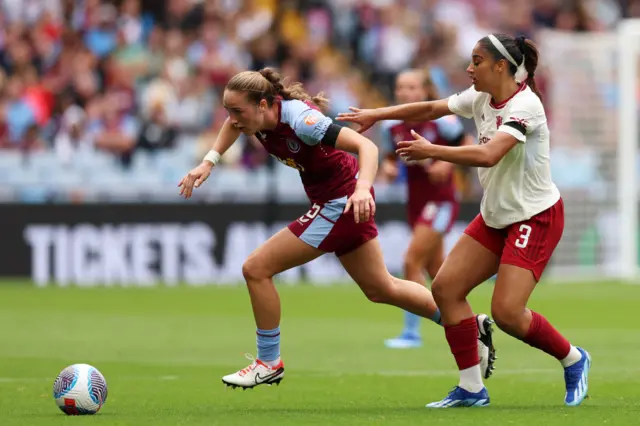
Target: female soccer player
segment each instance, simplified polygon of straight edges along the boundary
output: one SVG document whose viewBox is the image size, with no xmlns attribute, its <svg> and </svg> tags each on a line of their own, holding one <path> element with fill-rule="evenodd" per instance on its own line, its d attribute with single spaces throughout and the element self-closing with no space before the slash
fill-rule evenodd
<svg viewBox="0 0 640 426">
<path fill-rule="evenodd" d="M 562 235 L 564 224 L 563 202 L 550 174 L 549 151 L 549 134 L 544 109 L 535 84 L 534 75 L 538 61 L 538 50 L 532 42 L 521 37 L 516 39 L 506 35 L 490 35 L 481 39 L 473 49 L 471 62 L 467 70 L 474 86 L 449 98 L 431 102 L 422 102 L 373 110 L 357 110 L 342 114 L 339 119 L 359 123 L 361 132 L 380 119 L 397 119 L 411 121 L 433 120 L 446 115 L 455 114 L 474 119 L 478 132 L 479 144 L 474 146 L 452 147 L 432 144 L 413 131 L 414 140 L 399 143 L 398 155 L 409 160 L 431 159 L 478 167 L 479 178 L 485 192 L 481 204 L 481 213 L 472 222 L 445 261 L 433 282 L 432 291 L 442 315 L 447 339 L 460 371 L 460 383 L 443 400 L 426 405 L 433 408 L 484 406 L 489 405 L 489 396 L 481 378 L 476 347 L 477 325 L 466 298 L 471 290 L 497 272 L 497 277 L 492 300 L 492 315 L 500 328 L 509 334 L 555 357 L 564 368 L 566 388 L 565 405 L 578 406 L 587 394 L 591 358 L 585 350 L 573 346 L 541 315 L 526 308 L 527 302 Z"/>
<path fill-rule="evenodd" d="M 351 129 L 337 126 L 317 109 L 328 101 L 319 95 L 311 98 L 298 83 L 285 87 L 276 71 L 267 68 L 260 71 L 245 71 L 234 76 L 227 85 L 223 97 L 223 103 L 229 114 L 211 150 L 200 164 L 179 182 L 182 195 L 189 199 L 193 190 L 205 181 L 222 155 L 242 133 L 250 137 L 255 135 L 268 152 L 283 163 L 298 170 L 306 192 L 312 204 L 310 210 L 275 235 L 253 252 L 243 265 L 243 274 L 247 283 L 257 328 L 257 358 L 250 366 L 222 378 L 225 384 L 236 387 L 250 388 L 262 384 L 280 383 L 284 374 L 284 365 L 280 358 L 280 300 L 272 280 L 274 275 L 312 260 L 327 252 L 334 252 L 348 273 L 371 301 L 394 305 L 439 323 L 440 314 L 429 290 L 417 283 L 393 278 L 386 269 L 377 237 L 377 228 L 373 219 L 375 212 L 372 184 L 378 166 L 378 149 L 374 143 Z M 475 345 L 482 357 L 484 371 L 490 371 L 487 347 Z M 483 341 L 491 341 L 491 328 L 481 330 Z M 357 154 L 357 159 L 347 153 Z"/>
<path fill-rule="evenodd" d="M 413 230 L 413 235 L 404 259 L 404 279 L 424 284 L 423 269 L 432 281 L 444 260 L 444 237 L 450 230 L 456 220 L 459 206 L 453 176 L 454 164 L 442 161 L 426 160 L 407 165 L 408 203 L 407 207 L 408 221 Z M 387 150 L 381 169 L 381 175 L 388 180 L 394 180 L 398 174 L 397 142 L 412 139 L 411 129 L 437 144 L 452 146 L 458 146 L 471 143 L 458 118 L 454 116 L 446 116 L 434 121 L 406 122 L 395 120 L 382 122 L 382 139 Z M 395 85 L 395 95 L 397 102 L 402 104 L 421 101 L 438 99 L 437 90 L 428 70 L 412 69 L 400 73 L 397 77 Z M 390 348 L 407 348 L 420 347 L 422 343 L 419 331 L 420 317 L 410 312 L 405 311 L 404 320 L 404 328 L 399 337 L 386 340 L 385 345 Z"/>
</svg>

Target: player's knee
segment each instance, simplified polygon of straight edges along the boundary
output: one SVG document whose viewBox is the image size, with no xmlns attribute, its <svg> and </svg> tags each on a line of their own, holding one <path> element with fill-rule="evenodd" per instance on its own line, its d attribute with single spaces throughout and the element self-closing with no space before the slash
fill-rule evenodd
<svg viewBox="0 0 640 426">
<path fill-rule="evenodd" d="M 438 275 L 433 279 L 431 289 L 433 296 L 435 301 L 438 306 L 444 305 L 448 302 L 454 299 L 453 286 L 449 284 L 447 278 Z"/>
<path fill-rule="evenodd" d="M 269 272 L 259 257 L 254 256 L 250 256 L 244 263 L 242 267 L 242 272 L 244 279 L 248 282 L 262 279 L 270 277 Z"/>
<path fill-rule="evenodd" d="M 512 333 L 520 334 L 522 324 L 525 318 L 524 316 L 525 312 L 524 308 L 502 301 L 492 300 L 491 312 L 492 316 L 498 327 L 509 334 L 514 334 Z"/>
<path fill-rule="evenodd" d="M 394 297 L 394 285 L 390 277 L 388 280 L 381 279 L 379 282 L 374 285 L 369 285 L 362 289 L 368 300 L 375 303 L 392 304 Z"/>
<path fill-rule="evenodd" d="M 404 262 L 404 268 L 405 276 L 409 276 L 414 275 L 421 272 L 422 266 L 421 262 L 418 256 L 410 252 L 405 255 Z"/>
</svg>

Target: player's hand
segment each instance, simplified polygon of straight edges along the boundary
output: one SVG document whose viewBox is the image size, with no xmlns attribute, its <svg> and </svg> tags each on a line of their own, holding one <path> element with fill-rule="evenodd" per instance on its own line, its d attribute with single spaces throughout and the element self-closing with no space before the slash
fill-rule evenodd
<svg viewBox="0 0 640 426">
<path fill-rule="evenodd" d="M 411 141 L 402 141 L 397 144 L 398 148 L 395 153 L 405 162 L 423 160 L 430 158 L 430 149 L 432 145 L 429 141 L 417 133 L 413 130 L 410 131 L 415 140 Z"/>
<path fill-rule="evenodd" d="M 335 120 L 340 121 L 344 121 L 356 123 L 360 126 L 356 131 L 359 133 L 363 133 L 374 125 L 378 120 L 376 110 L 372 109 L 361 109 L 354 107 L 348 107 L 351 112 L 343 113 L 339 113 Z"/>
<path fill-rule="evenodd" d="M 356 189 L 347 201 L 344 213 L 348 213 L 353 207 L 354 218 L 356 223 L 365 222 L 369 221 L 370 219 L 374 217 L 376 209 L 375 202 L 369 188 L 360 187 L 356 186 Z"/>
<path fill-rule="evenodd" d="M 198 187 L 208 178 L 211 173 L 212 168 L 214 167 L 212 163 L 208 161 L 203 161 L 202 163 L 193 169 L 182 179 L 178 185 L 180 189 L 180 195 L 184 196 L 185 200 L 191 197 L 193 189 Z"/>
<path fill-rule="evenodd" d="M 441 184 L 447 182 L 451 175 L 453 170 L 453 164 L 442 161 L 436 161 L 425 167 L 427 172 L 430 182 L 437 184 Z"/>
</svg>

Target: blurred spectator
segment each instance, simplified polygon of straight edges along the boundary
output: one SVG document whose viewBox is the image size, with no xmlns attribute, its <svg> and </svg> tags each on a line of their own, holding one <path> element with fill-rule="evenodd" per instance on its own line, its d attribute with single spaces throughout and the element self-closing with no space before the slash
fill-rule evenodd
<svg viewBox="0 0 640 426">
<path fill-rule="evenodd" d="M 64 164 L 72 164 L 77 153 L 90 152 L 93 150 L 93 143 L 88 133 L 88 118 L 85 110 L 76 103 L 73 93 L 69 91 L 61 95 L 59 108 L 61 112 L 61 117 L 58 124 L 59 128 L 54 140 L 54 148 L 60 162 Z"/>
<path fill-rule="evenodd" d="M 465 69 L 476 41 L 490 32 L 509 32 L 535 39 L 539 28 L 556 28 L 565 31 L 598 31 L 612 28 L 622 16 L 640 16 L 640 0 L 173 0 L 159 2 L 129 0 L 0 0 L 0 149 L 51 149 L 60 162 L 72 166 L 80 153 L 107 152 L 129 166 L 137 152 L 162 150 L 180 155 L 191 145 L 198 156 L 207 150 L 227 115 L 221 104 L 221 92 L 230 77 L 241 70 L 277 66 L 290 81 L 303 81 L 311 92 L 324 92 L 332 102 L 327 113 L 333 115 L 352 106 L 379 106 L 389 102 L 395 74 L 408 67 L 429 67 L 443 97 L 469 86 Z M 223 167 L 258 168 L 269 158 L 253 139 L 242 138 L 224 158 Z M 538 77 L 544 90 L 548 85 L 543 63 Z M 470 189 L 476 182 L 466 182 Z"/>
</svg>

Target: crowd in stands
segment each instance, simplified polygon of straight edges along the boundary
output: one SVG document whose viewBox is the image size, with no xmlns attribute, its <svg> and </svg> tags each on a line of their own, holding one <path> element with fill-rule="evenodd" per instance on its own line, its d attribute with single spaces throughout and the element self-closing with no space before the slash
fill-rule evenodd
<svg viewBox="0 0 640 426">
<path fill-rule="evenodd" d="M 465 71 L 474 42 L 490 32 L 503 32 L 535 38 L 539 29 L 554 28 L 564 31 L 603 31 L 613 28 L 622 17 L 640 16 L 640 1 L 632 0 L 145 0 L 0 0 L 0 156 L 19 153 L 20 158 L 45 152 L 67 169 L 98 155 L 109 155 L 122 170 L 136 166 L 135 156 L 159 152 L 187 152 L 188 161 L 197 162 L 208 149 L 226 114 L 220 103 L 222 89 L 230 76 L 242 70 L 274 66 L 293 81 L 302 81 L 312 93 L 323 91 L 331 101 L 330 116 L 353 106 L 372 107 L 391 102 L 394 75 L 408 67 L 429 67 L 443 97 L 469 85 Z M 223 167 L 255 169 L 265 164 L 268 155 L 251 140 L 241 140 L 224 158 Z M 175 162 L 180 169 L 170 176 L 185 172 L 185 162 Z M 11 179 L 7 172 L 0 179 Z"/>
</svg>

